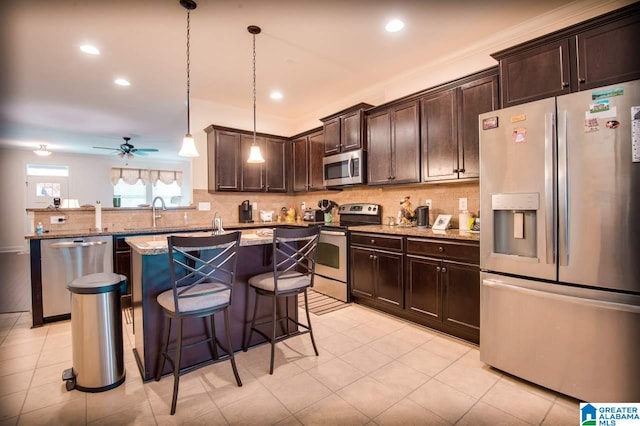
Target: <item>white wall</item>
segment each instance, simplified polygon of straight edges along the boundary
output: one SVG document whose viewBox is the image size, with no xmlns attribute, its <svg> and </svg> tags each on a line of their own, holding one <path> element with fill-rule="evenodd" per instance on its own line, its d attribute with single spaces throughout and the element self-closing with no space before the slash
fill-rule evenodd
<svg viewBox="0 0 640 426">
<path fill-rule="evenodd" d="M 0 149 L 0 200 L 2 200 L 2 220 L 0 220 L 0 252 L 24 250 L 27 246 L 23 235 L 29 230 L 24 228 L 26 213 L 26 164 L 52 164 L 69 166 L 69 198 L 78 199 L 80 204 L 94 204 L 98 199 L 105 208 L 112 205 L 113 188 L 110 181 L 111 167 L 156 168 L 183 171 L 183 204 L 190 204 L 192 197 L 191 163 L 187 161 L 168 161 L 153 159 L 131 158 L 126 166 L 124 160 L 116 156 L 104 156 L 55 153 L 48 157 L 38 157 L 31 150 Z"/>
</svg>

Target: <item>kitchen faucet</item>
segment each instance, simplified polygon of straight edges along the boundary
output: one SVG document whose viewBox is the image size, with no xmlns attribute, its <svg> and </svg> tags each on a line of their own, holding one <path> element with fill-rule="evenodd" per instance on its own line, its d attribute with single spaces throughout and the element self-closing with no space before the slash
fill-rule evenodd
<svg viewBox="0 0 640 426">
<path fill-rule="evenodd" d="M 164 201 L 162 197 L 158 196 L 157 196 L 153 199 L 152 206 L 152 224 L 153 228 L 157 228 L 157 219 L 161 218 L 161 214 L 156 214 L 156 201 L 160 199 L 162 210 L 166 210 L 166 206 Z"/>
<path fill-rule="evenodd" d="M 214 217 L 212 221 L 212 234 L 215 235 L 220 235 L 225 233 L 223 232 L 225 232 L 223 228 L 222 219 L 219 215 L 217 211 L 214 213 Z"/>
</svg>

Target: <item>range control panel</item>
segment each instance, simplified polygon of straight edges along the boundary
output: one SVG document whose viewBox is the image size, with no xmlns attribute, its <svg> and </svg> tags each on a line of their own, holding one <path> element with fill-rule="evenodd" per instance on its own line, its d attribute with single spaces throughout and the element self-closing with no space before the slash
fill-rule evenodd
<svg viewBox="0 0 640 426">
<path fill-rule="evenodd" d="M 381 211 L 380 205 L 375 204 L 353 203 L 351 204 L 346 204 L 340 205 L 338 212 L 341 215 L 347 214 L 372 215 L 379 215 Z"/>
</svg>

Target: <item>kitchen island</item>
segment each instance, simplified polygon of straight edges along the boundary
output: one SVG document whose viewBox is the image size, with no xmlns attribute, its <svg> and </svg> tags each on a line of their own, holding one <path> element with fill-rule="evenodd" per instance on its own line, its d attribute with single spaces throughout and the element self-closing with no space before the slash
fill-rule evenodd
<svg viewBox="0 0 640 426">
<path fill-rule="evenodd" d="M 164 320 L 162 310 L 156 300 L 157 295 L 171 287 L 167 246 L 167 234 L 128 237 L 124 240 L 132 247 L 131 267 L 134 342 L 134 354 L 144 382 L 153 379 L 161 346 Z M 247 309 L 254 304 L 254 292 L 249 289 L 248 280 L 251 276 L 271 270 L 272 237 L 269 233 L 258 230 L 243 230 L 238 256 L 237 273 L 232 295 L 232 302 L 229 308 L 229 322 L 233 351 L 241 350 L 246 333 Z M 183 366 L 194 365 L 207 361 L 210 357 L 209 349 L 204 347 L 183 351 Z M 204 322 L 199 317 L 185 320 L 185 339 L 204 332 Z M 288 308 L 297 320 L 297 298 L 290 298 L 286 307 L 284 301 L 279 307 L 283 309 Z M 221 316 L 216 323 L 216 335 L 224 336 L 224 324 Z M 270 315 L 270 306 L 264 305 L 258 308 L 258 317 Z M 251 344 L 258 344 L 265 340 L 255 333 Z M 182 235 L 199 236 L 210 235 L 210 232 L 196 232 Z M 163 374 L 170 373 L 170 366 L 167 362 Z M 172 331 L 172 339 L 177 334 Z"/>
</svg>

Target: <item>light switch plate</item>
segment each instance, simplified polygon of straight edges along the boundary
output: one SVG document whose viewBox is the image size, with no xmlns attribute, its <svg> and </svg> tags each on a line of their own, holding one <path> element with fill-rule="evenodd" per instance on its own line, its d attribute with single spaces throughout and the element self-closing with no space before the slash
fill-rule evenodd
<svg viewBox="0 0 640 426">
<path fill-rule="evenodd" d="M 199 202 L 198 205 L 198 210 L 201 211 L 210 211 L 211 209 L 211 204 L 208 202 Z"/>
<path fill-rule="evenodd" d="M 53 224 L 61 224 L 66 222 L 66 217 L 64 216 L 51 216 L 50 219 L 50 223 Z"/>
<path fill-rule="evenodd" d="M 432 200 L 430 199 L 426 199 L 425 201 L 425 205 L 431 209 L 432 205 Z"/>
<path fill-rule="evenodd" d="M 459 210 L 462 211 L 466 211 L 467 209 L 467 198 L 459 198 Z"/>
</svg>

